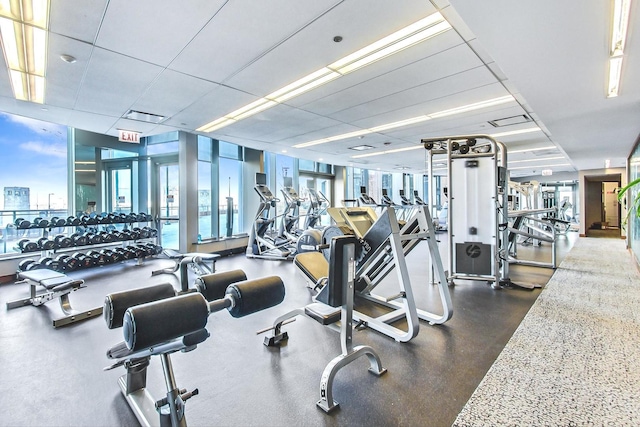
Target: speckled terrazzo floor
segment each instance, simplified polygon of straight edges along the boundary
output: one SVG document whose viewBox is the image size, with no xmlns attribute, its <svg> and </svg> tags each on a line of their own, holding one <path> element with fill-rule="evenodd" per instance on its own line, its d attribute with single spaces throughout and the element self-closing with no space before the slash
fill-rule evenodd
<svg viewBox="0 0 640 427">
<path fill-rule="evenodd" d="M 640 276 L 623 240 L 580 238 L 566 257 L 455 421 L 453 426 L 606 426 L 640 426 Z"/>
</svg>

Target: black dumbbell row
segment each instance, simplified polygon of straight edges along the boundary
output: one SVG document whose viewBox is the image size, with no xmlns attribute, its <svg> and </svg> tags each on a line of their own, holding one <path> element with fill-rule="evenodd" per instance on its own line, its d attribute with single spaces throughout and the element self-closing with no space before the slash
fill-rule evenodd
<svg viewBox="0 0 640 427">
<path fill-rule="evenodd" d="M 53 217 L 49 219 L 39 217 L 34 219 L 32 222 L 23 218 L 17 218 L 14 222 L 15 226 L 19 229 L 48 228 L 71 226 L 80 226 L 104 224 L 120 224 L 124 223 L 131 224 L 135 222 L 149 222 L 153 221 L 153 217 L 143 212 L 126 214 L 124 213 L 108 213 L 104 212 L 100 214 L 93 213 L 88 215 L 83 215 L 79 217 L 71 216 L 66 218 Z"/>
<path fill-rule="evenodd" d="M 92 250 L 86 253 L 77 252 L 72 255 L 62 254 L 55 257 L 43 257 L 37 260 L 30 259 L 26 259 L 20 262 L 18 266 L 18 271 L 29 271 L 37 269 L 49 269 L 61 272 L 69 272 L 81 269 L 88 268 L 116 263 L 127 260 L 147 257 L 161 254 L 164 249 L 160 246 L 149 243 L 132 246 L 120 247 L 113 249 Z"/>
<path fill-rule="evenodd" d="M 125 230 L 121 231 L 115 230 L 109 232 L 105 231 L 95 232 L 90 231 L 84 232 L 78 232 L 68 236 L 60 234 L 51 239 L 46 237 L 40 238 L 36 241 L 25 239 L 20 240 L 17 244 L 17 248 L 23 253 L 39 251 L 90 245 L 123 241 L 134 240 L 157 237 L 158 233 L 156 229 L 148 227 L 140 228 L 136 227 L 130 230 Z"/>
</svg>

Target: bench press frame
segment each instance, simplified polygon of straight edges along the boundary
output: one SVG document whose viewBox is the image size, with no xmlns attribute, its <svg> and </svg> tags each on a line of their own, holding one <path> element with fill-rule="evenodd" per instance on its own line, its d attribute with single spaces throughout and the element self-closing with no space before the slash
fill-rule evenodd
<svg viewBox="0 0 640 427">
<path fill-rule="evenodd" d="M 65 316 L 52 320 L 53 328 L 64 326 L 101 315 L 103 310 L 102 306 L 84 311 L 80 311 L 73 309 L 70 302 L 69 295 L 72 292 L 85 287 L 84 280 L 74 280 L 64 274 L 55 272 L 47 269 L 39 269 L 35 270 L 17 273 L 18 280 L 16 284 L 28 283 L 30 287 L 30 297 L 6 303 L 7 310 L 19 307 L 30 305 L 37 307 L 57 298 L 59 299 L 60 307 Z M 47 290 L 38 294 L 36 290 L 37 286 L 41 286 Z M 53 281 L 51 285 L 47 286 L 47 283 Z"/>
</svg>

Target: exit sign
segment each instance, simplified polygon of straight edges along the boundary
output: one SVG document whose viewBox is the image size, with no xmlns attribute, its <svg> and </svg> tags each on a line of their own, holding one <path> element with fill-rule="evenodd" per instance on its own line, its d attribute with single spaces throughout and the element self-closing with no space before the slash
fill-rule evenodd
<svg viewBox="0 0 640 427">
<path fill-rule="evenodd" d="M 119 130 L 119 141 L 123 142 L 134 143 L 140 143 L 140 133 L 131 131 Z"/>
</svg>

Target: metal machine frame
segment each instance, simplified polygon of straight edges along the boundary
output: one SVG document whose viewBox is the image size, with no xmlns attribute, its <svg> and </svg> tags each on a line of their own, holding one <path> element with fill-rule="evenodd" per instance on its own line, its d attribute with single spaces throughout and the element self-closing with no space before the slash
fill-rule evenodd
<svg viewBox="0 0 640 427">
<path fill-rule="evenodd" d="M 489 281 L 495 289 L 513 285 L 509 278 L 509 264 L 507 258 L 508 226 L 507 151 L 505 145 L 488 135 L 463 135 L 432 138 L 426 138 L 421 140 L 428 153 L 428 167 L 430 175 L 430 182 L 433 182 L 433 155 L 446 155 L 447 173 L 449 184 L 448 228 L 447 233 L 449 244 L 449 283 L 453 285 L 455 279 L 482 281 Z M 490 241 L 480 242 L 476 236 L 478 231 L 477 225 L 462 231 L 454 215 L 455 211 L 463 212 L 470 208 L 464 202 L 457 208 L 458 199 L 465 196 L 457 194 L 456 183 L 457 178 L 453 172 L 462 161 L 466 168 L 474 168 L 490 161 L 490 167 L 483 167 L 493 172 L 481 182 L 489 187 L 492 206 L 486 212 L 482 210 L 491 230 Z M 467 237 L 469 244 L 467 250 L 474 252 L 480 250 L 479 243 L 491 246 L 491 263 L 490 274 L 471 274 L 458 271 L 454 255 L 456 243 L 464 242 L 463 237 Z M 479 201 L 473 205 L 478 206 L 489 201 Z M 467 193 L 468 196 L 479 196 Z"/>
</svg>

